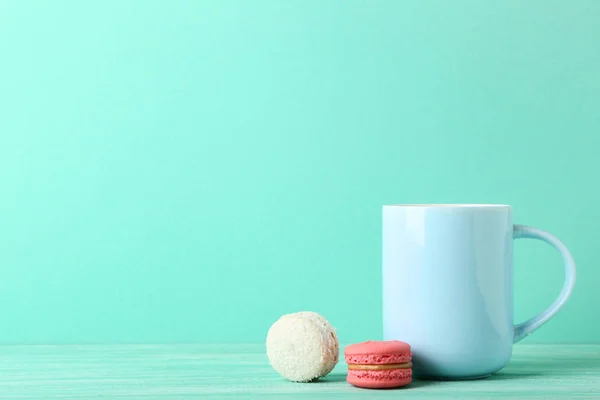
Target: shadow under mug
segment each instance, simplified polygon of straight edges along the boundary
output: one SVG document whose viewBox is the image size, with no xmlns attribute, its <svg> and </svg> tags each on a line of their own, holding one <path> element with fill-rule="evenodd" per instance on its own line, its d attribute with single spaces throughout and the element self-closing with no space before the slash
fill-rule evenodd
<svg viewBox="0 0 600 400">
<path fill-rule="evenodd" d="M 513 225 L 511 207 L 506 205 L 468 204 L 418 205 L 383 205 L 383 244 L 382 248 L 383 290 L 383 327 L 385 340 L 401 340 L 410 344 L 413 352 L 413 376 L 428 379 L 471 379 L 485 377 L 503 368 L 509 362 L 512 352 L 512 345 L 530 334 L 551 318 L 563 305 L 572 291 L 575 281 L 575 263 L 569 251 L 557 238 L 542 230 L 520 225 Z M 542 240 L 557 249 L 563 258 L 565 269 L 565 280 L 559 296 L 545 311 L 521 324 L 513 325 L 513 239 L 530 238 Z"/>
</svg>

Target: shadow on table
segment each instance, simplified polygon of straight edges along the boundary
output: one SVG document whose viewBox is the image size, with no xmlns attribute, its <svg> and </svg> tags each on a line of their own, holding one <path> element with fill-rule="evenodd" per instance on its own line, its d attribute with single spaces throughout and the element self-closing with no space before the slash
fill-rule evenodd
<svg viewBox="0 0 600 400">
<path fill-rule="evenodd" d="M 331 373 L 326 376 L 315 381 L 312 383 L 325 383 L 345 381 L 346 379 L 346 374 L 344 373 Z"/>
<path fill-rule="evenodd" d="M 331 373 L 325 377 L 313 382 L 314 383 L 326 383 L 346 381 L 346 373 Z M 414 379 L 410 384 L 405 387 L 389 389 L 390 390 L 400 390 L 404 388 L 418 388 L 432 385 L 439 384 L 439 382 L 433 381 L 420 380 Z"/>
<path fill-rule="evenodd" d="M 428 386 L 437 385 L 439 385 L 443 383 L 442 381 L 426 380 L 418 379 L 413 379 L 413 380 L 407 388 L 420 388 Z"/>
<path fill-rule="evenodd" d="M 584 358 L 580 357 L 556 356 L 551 353 L 546 355 L 538 355 L 533 359 L 517 359 L 510 362 L 507 367 L 489 377 L 490 380 L 501 380 L 524 379 L 541 376 L 556 376 L 573 375 L 578 374 L 585 370 L 588 371 L 593 370 L 600 371 L 600 358 L 596 357 Z"/>
<path fill-rule="evenodd" d="M 494 381 L 528 379 L 545 376 L 548 377 L 555 376 L 576 375 L 586 371 L 596 371 L 600 372 L 600 354 L 589 354 L 577 357 L 576 355 L 547 353 L 549 354 L 537 354 L 531 358 L 517 358 L 512 360 L 505 368 L 489 377 L 481 380 L 490 380 Z M 314 382 L 315 383 L 341 382 L 346 380 L 346 373 L 332 373 Z M 417 388 L 440 384 L 445 381 L 415 379 L 408 387 Z"/>
</svg>

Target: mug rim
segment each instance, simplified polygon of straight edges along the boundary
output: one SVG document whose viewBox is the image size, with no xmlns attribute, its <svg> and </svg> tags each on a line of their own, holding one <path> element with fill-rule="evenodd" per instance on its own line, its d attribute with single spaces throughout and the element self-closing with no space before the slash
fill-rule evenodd
<svg viewBox="0 0 600 400">
<path fill-rule="evenodd" d="M 414 208 L 509 208 L 512 206 L 505 204 L 493 204 L 483 203 L 479 204 L 459 203 L 432 203 L 430 204 L 387 204 L 382 207 L 391 207 Z"/>
</svg>

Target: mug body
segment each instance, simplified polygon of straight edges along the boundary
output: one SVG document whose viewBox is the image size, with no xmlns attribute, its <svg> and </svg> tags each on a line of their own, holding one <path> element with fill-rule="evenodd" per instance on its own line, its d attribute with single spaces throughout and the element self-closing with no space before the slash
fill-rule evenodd
<svg viewBox="0 0 600 400">
<path fill-rule="evenodd" d="M 383 318 L 384 340 L 403 340 L 411 345 L 413 353 L 413 372 L 416 377 L 435 379 L 467 379 L 485 377 L 505 366 L 511 357 L 513 338 L 512 245 L 512 209 L 504 205 L 391 205 L 383 207 L 382 271 L 383 275 Z"/>
</svg>

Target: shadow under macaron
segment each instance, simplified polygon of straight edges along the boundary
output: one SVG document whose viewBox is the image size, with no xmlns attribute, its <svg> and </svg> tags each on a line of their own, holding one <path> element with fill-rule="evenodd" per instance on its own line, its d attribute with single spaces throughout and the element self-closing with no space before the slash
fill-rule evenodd
<svg viewBox="0 0 600 400">
<path fill-rule="evenodd" d="M 329 374 L 324 377 L 322 377 L 310 382 L 311 383 L 324 383 L 339 382 L 346 381 L 346 376 L 348 376 L 344 373 L 339 373 L 335 372 Z"/>
<path fill-rule="evenodd" d="M 364 388 L 352 385 L 346 382 L 347 375 L 346 373 L 339 372 L 335 372 L 329 374 L 325 376 L 310 382 L 311 383 L 326 383 L 341 382 L 345 382 L 351 387 L 358 389 L 365 390 L 380 390 L 382 391 L 397 390 L 415 388 L 419 388 L 441 384 L 441 382 L 437 381 L 433 381 L 414 379 L 407 385 L 402 386 L 393 388 Z"/>
</svg>

